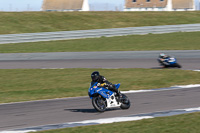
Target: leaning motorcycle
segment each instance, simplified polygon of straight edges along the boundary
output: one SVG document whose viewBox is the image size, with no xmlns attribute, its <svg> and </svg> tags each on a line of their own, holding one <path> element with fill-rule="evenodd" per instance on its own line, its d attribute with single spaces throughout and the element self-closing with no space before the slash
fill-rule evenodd
<svg viewBox="0 0 200 133">
<path fill-rule="evenodd" d="M 181 66 L 178 62 L 177 64 L 177 59 L 173 57 L 168 57 L 170 58 L 162 59 L 159 58 L 157 59 L 161 66 L 166 67 L 164 68 L 173 67 L 181 68 Z"/>
<path fill-rule="evenodd" d="M 120 107 L 122 109 L 127 109 L 129 108 L 131 104 L 130 101 L 126 95 L 121 93 L 121 97 L 119 98 L 116 94 L 116 93 L 109 90 L 102 86 L 97 86 L 98 82 L 97 82 L 91 86 L 90 87 L 88 90 L 88 94 L 89 96 L 92 100 L 92 104 L 95 109 L 100 112 L 104 112 L 106 109 L 111 108 Z M 113 84 L 115 85 L 118 90 L 120 86 L 120 84 Z"/>
</svg>

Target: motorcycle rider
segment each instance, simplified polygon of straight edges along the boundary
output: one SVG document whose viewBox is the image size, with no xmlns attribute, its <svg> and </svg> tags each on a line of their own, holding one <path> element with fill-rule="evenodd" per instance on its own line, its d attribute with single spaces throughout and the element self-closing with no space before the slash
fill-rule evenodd
<svg viewBox="0 0 200 133">
<path fill-rule="evenodd" d="M 160 53 L 159 56 L 160 59 L 166 59 L 170 58 L 170 56 L 164 53 Z"/>
<path fill-rule="evenodd" d="M 114 92 L 116 92 L 117 95 L 120 99 L 121 95 L 120 92 L 116 87 L 116 86 L 107 80 L 104 76 L 100 75 L 101 74 L 97 71 L 93 71 L 95 72 L 92 72 L 91 77 L 92 81 L 91 82 L 91 87 L 94 83 L 98 82 L 97 86 L 101 86 L 101 84 L 105 84 L 101 87 L 103 87 L 110 90 Z"/>
<path fill-rule="evenodd" d="M 160 53 L 159 56 L 158 60 L 161 64 L 164 63 L 165 60 L 170 58 L 170 56 L 164 53 Z"/>
</svg>

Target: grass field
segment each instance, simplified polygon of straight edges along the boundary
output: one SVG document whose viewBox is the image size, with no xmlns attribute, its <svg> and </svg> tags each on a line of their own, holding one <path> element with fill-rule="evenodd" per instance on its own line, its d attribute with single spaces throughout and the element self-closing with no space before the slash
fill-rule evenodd
<svg viewBox="0 0 200 133">
<path fill-rule="evenodd" d="M 14 69 L 10 70 L 0 69 L 0 82 L 1 80 L 0 89 L 0 103 L 13 102 L 26 101 L 44 99 L 59 98 L 66 97 L 87 96 L 88 89 L 91 82 L 90 75 L 92 71 L 99 70 L 101 74 L 105 76 L 110 82 L 115 83 L 121 83 L 121 87 L 120 90 L 129 90 L 150 89 L 166 87 L 177 85 L 197 84 L 199 83 L 200 75 L 198 72 L 174 69 L 174 70 L 164 69 L 166 70 L 156 69 L 109 69 L 77 69 L 72 69 Z"/>
<path fill-rule="evenodd" d="M 113 28 L 130 27 L 147 26 L 162 25 L 185 24 L 200 23 L 200 11 L 191 11 L 189 12 L 0 12 L 0 16 L 1 20 L 0 23 L 0 34 L 26 33 L 35 32 L 43 32 L 60 31 L 79 30 L 96 29 Z"/>
<path fill-rule="evenodd" d="M 22 53 L 43 52 L 70 52 L 91 51 L 126 51 L 147 50 L 199 50 L 200 48 L 199 41 L 200 43 L 200 32 L 180 32 L 176 33 L 160 34 L 136 35 L 122 36 L 114 37 L 110 37 L 92 38 L 88 39 L 68 40 L 57 41 L 41 42 L 32 42 L 28 43 L 12 44 L 4 44 L 0 45 L 0 53 Z"/>
<path fill-rule="evenodd" d="M 199 133 L 200 129 L 199 122 L 200 124 L 200 113 L 192 113 L 190 114 L 186 114 L 174 116 L 167 117 L 163 117 L 151 119 L 145 119 L 138 121 L 124 122 L 108 124 L 104 124 L 92 126 L 86 126 L 70 128 L 61 129 L 45 131 L 37 132 L 38 133 L 123 133 L 172 133 Z"/>
</svg>

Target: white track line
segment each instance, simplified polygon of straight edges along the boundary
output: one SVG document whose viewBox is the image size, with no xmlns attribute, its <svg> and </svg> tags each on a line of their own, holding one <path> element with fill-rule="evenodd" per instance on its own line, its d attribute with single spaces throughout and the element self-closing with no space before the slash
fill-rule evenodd
<svg viewBox="0 0 200 133">
<path fill-rule="evenodd" d="M 195 71 L 200 72 L 200 70 L 192 70 Z"/>
<path fill-rule="evenodd" d="M 178 85 L 167 88 L 154 89 L 148 90 L 135 90 L 123 91 L 120 92 L 124 93 L 134 93 L 147 92 L 158 91 L 173 90 L 178 89 L 191 88 L 200 87 L 200 84 L 192 84 L 190 85 Z"/>
</svg>

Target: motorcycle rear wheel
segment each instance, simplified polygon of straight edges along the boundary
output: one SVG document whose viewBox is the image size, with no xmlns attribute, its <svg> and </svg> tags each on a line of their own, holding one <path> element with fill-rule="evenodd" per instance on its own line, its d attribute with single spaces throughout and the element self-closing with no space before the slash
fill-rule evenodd
<svg viewBox="0 0 200 133">
<path fill-rule="evenodd" d="M 130 108 L 131 104 L 129 99 L 128 98 L 125 94 L 121 94 L 122 96 L 121 100 L 121 104 L 120 108 L 122 109 L 126 109 Z"/>
<path fill-rule="evenodd" d="M 177 63 L 176 64 L 175 63 L 176 67 L 181 68 L 181 65 Z"/>
<path fill-rule="evenodd" d="M 99 97 L 93 97 L 92 100 L 92 104 L 95 109 L 100 112 L 104 112 L 106 109 L 106 104 L 103 98 Z"/>
</svg>

